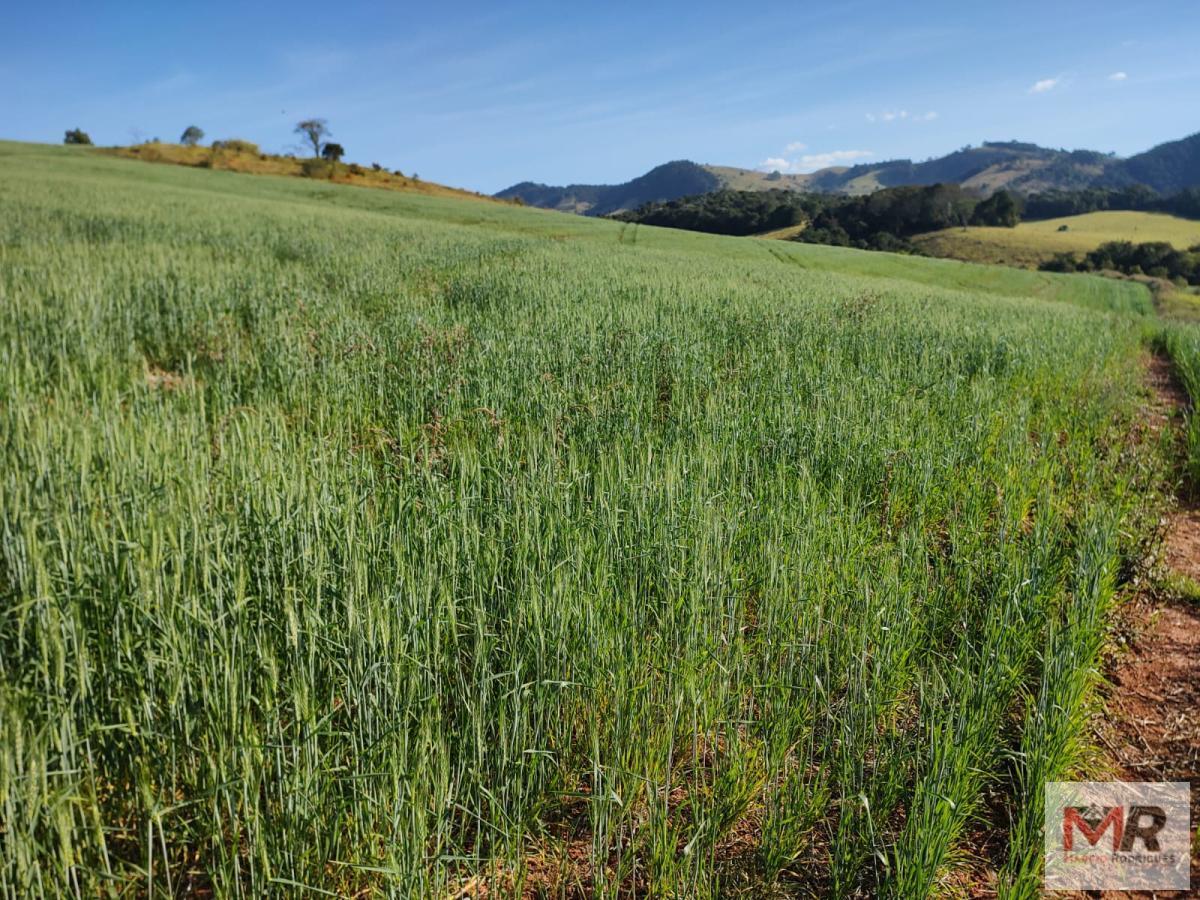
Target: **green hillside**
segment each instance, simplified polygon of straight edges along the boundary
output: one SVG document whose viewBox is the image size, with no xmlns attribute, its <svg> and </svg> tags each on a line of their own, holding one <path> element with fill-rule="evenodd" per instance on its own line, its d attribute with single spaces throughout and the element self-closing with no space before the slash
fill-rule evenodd
<svg viewBox="0 0 1200 900">
<path fill-rule="evenodd" d="M 1021 223 L 1014 228 L 977 227 L 949 229 L 918 237 L 914 242 L 926 252 L 976 262 L 1035 266 L 1062 252 L 1086 253 L 1109 241 L 1129 241 L 1134 243 L 1167 242 L 1181 250 L 1200 245 L 1200 222 L 1159 213 L 1124 211 L 1101 211 L 1082 215 Z"/>
<path fill-rule="evenodd" d="M 1040 890 L 1042 782 L 1077 771 L 1083 722 L 1111 606 L 1166 468 L 1153 442 L 1130 439 L 1142 414 L 1143 337 L 1153 326 L 1146 289 L 1118 281 L 659 229 L 476 201 L 135 162 L 74 149 L 0 143 L 0 896 L 62 895 L 611 896 L 926 895 L 974 872 L 979 821 L 1011 823 L 995 840 L 999 878 L 1023 897 Z"/>
</svg>

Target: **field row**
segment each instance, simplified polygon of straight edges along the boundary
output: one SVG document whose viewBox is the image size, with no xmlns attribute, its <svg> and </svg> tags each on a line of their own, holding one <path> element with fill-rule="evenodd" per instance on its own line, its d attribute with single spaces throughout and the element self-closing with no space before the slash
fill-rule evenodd
<svg viewBox="0 0 1200 900">
<path fill-rule="evenodd" d="M 1029 896 L 1039 883 L 1041 782 L 1074 766 L 1108 610 L 1164 464 L 1155 442 L 1135 439 L 1148 296 L 1137 285 L 867 254 L 643 229 L 621 242 L 619 224 L 495 206 L 5 147 L 0 205 L 0 895 L 202 890 L 239 897 L 300 890 L 442 897 L 485 881 L 495 890 L 717 896 L 741 890 L 923 896 L 962 876 L 982 818 L 1013 815 L 997 864 L 1012 896 Z"/>
</svg>

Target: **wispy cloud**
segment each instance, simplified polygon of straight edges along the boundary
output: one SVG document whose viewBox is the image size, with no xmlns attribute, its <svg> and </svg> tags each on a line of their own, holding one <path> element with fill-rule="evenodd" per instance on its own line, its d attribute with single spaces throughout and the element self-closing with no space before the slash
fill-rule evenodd
<svg viewBox="0 0 1200 900">
<path fill-rule="evenodd" d="M 1033 94 L 1039 94 L 1051 91 L 1061 83 L 1061 78 L 1053 78 L 1043 79 L 1036 82 L 1030 87 L 1028 93 Z"/>
<path fill-rule="evenodd" d="M 771 157 L 764 160 L 758 168 L 763 171 L 778 171 L 782 173 L 797 174 L 809 173 L 834 166 L 849 164 L 876 156 L 875 152 L 866 150 L 848 149 L 801 155 L 797 157 Z"/>
<path fill-rule="evenodd" d="M 921 114 L 911 114 L 908 110 L 902 109 L 897 111 L 887 111 L 880 113 L 866 113 L 866 120 L 870 123 L 890 123 L 907 121 L 916 122 L 930 122 L 938 118 L 938 112 L 932 111 Z"/>
<path fill-rule="evenodd" d="M 803 155 L 793 162 L 793 168 L 801 172 L 814 171 L 831 166 L 862 160 L 876 155 L 872 150 L 837 150 L 824 153 Z"/>
<path fill-rule="evenodd" d="M 1112 82 L 1125 82 L 1128 78 L 1127 72 L 1122 71 L 1117 71 L 1108 76 L 1108 80 Z"/>
<path fill-rule="evenodd" d="M 794 153 L 808 149 L 807 143 L 799 142 L 791 142 L 785 148 L 787 153 Z"/>
</svg>

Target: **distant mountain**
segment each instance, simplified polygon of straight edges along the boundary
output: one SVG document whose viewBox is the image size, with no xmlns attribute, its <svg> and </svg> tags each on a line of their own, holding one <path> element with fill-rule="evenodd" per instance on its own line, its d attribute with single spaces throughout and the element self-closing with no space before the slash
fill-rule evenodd
<svg viewBox="0 0 1200 900">
<path fill-rule="evenodd" d="M 626 183 L 615 185 L 569 185 L 565 187 L 556 187 L 528 182 L 517 184 L 495 195 L 499 199 L 520 199 L 528 205 L 598 216 L 636 208 L 648 202 L 668 200 L 710 192 L 722 186 L 721 179 L 706 168 L 690 161 L 675 161 L 658 166 L 645 174 Z"/>
<path fill-rule="evenodd" d="M 1180 140 L 1162 144 L 1148 151 L 1130 158 L 1124 162 L 1124 170 L 1128 177 L 1135 182 L 1145 184 L 1162 193 L 1172 193 L 1200 184 L 1200 132 Z"/>
<path fill-rule="evenodd" d="M 1200 185 L 1200 133 L 1125 159 L 1091 150 L 1056 150 L 1018 141 L 988 142 L 919 163 L 905 159 L 831 168 L 799 175 L 677 161 L 657 167 L 641 177 L 619 185 L 571 185 L 559 188 L 525 181 L 496 194 L 500 199 L 520 199 L 529 205 L 600 216 L 636 208 L 650 202 L 660 202 L 725 189 L 746 191 L 780 189 L 819 193 L 864 194 L 886 187 L 956 183 L 977 194 L 988 195 L 1003 188 L 1025 194 L 1096 187 L 1114 188 L 1141 183 L 1165 194 Z"/>
</svg>

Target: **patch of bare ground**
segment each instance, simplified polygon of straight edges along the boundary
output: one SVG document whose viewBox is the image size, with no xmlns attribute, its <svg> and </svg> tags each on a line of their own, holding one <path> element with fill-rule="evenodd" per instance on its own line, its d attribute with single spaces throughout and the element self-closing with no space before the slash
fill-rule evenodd
<svg viewBox="0 0 1200 900">
<path fill-rule="evenodd" d="M 1107 666 L 1106 717 L 1096 728 L 1100 742 L 1106 749 L 1113 776 L 1126 780 L 1190 782 L 1192 786 L 1192 827 L 1200 820 L 1200 606 L 1180 593 L 1196 594 L 1178 589 L 1180 585 L 1200 584 L 1200 508 L 1194 498 L 1170 511 L 1163 519 L 1162 550 L 1157 563 L 1158 575 L 1124 605 L 1120 626 L 1128 638 L 1126 650 L 1110 658 Z M 1146 411 L 1146 424 L 1153 433 L 1176 426 L 1189 401 L 1166 359 L 1156 355 L 1147 360 L 1147 383 L 1152 395 Z M 1200 842 L 1193 840 L 1192 889 L 1186 892 L 1105 892 L 1102 896 L 1115 898 L 1200 896 Z"/>
</svg>

